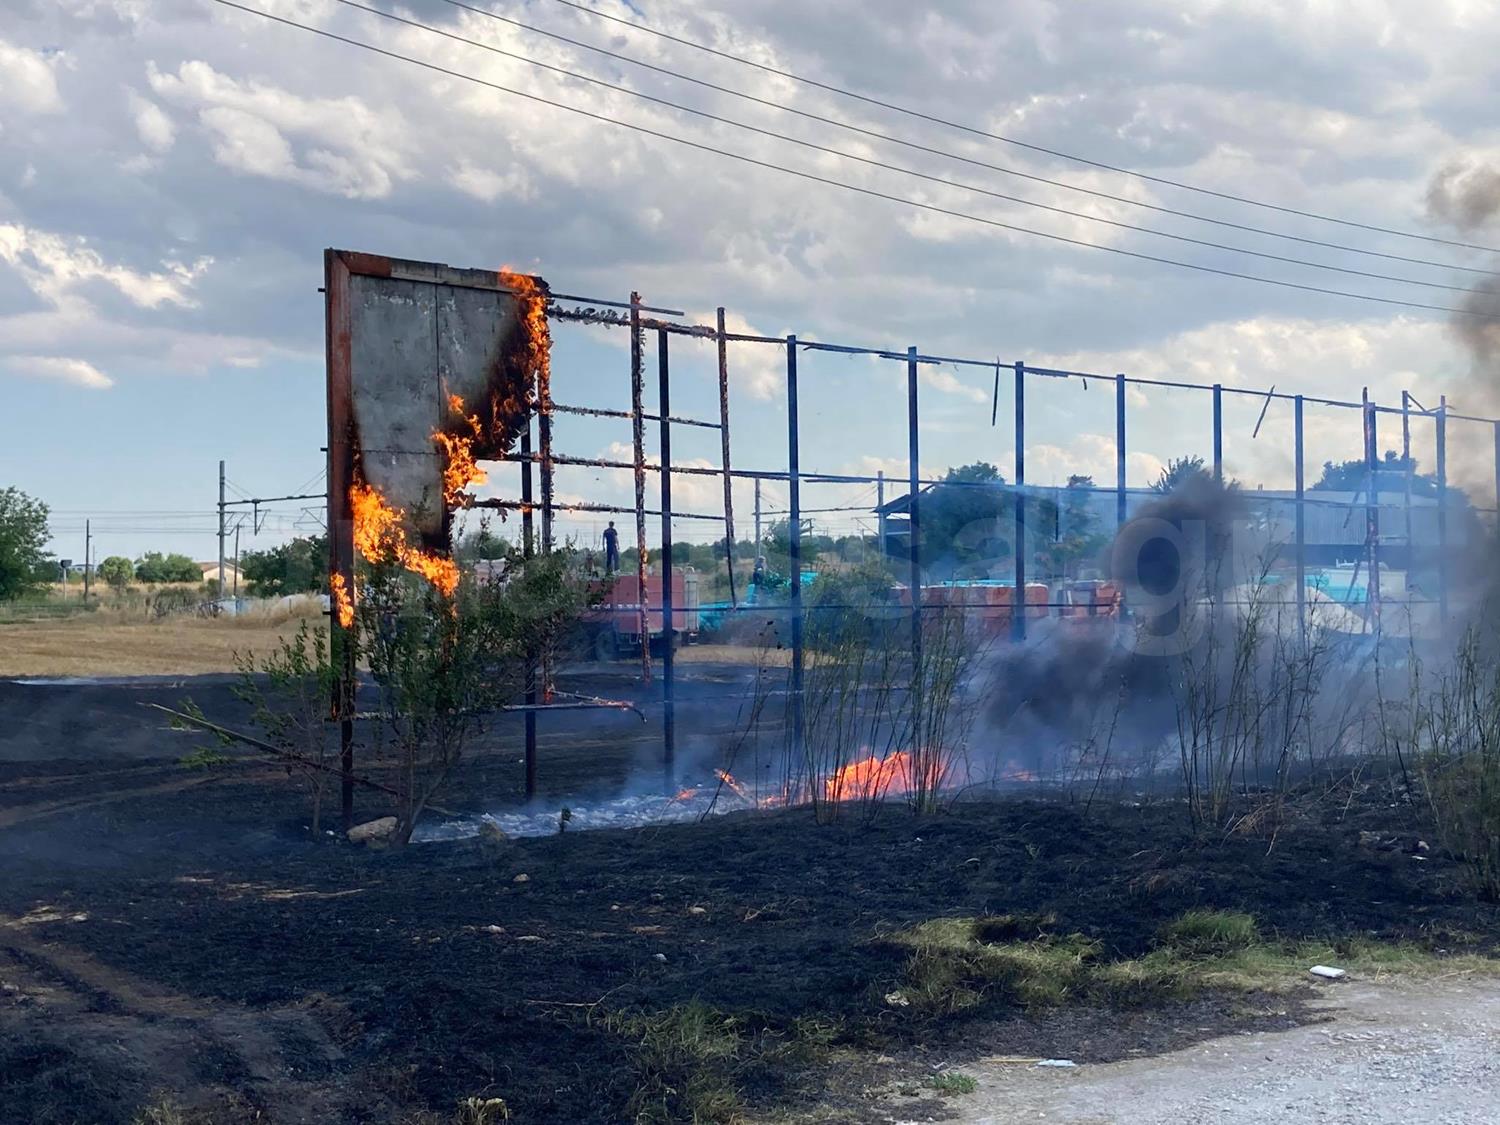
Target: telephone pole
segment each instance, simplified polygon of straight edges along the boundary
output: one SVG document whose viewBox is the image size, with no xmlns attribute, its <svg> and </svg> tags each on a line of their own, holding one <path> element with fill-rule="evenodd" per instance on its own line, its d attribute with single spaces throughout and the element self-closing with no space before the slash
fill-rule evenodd
<svg viewBox="0 0 1500 1125">
<path fill-rule="evenodd" d="M 762 534 L 761 519 L 761 479 L 757 477 L 754 482 L 754 519 L 755 553 L 757 558 L 761 553 L 761 538 Z"/>
<path fill-rule="evenodd" d="M 91 543 L 91 519 L 85 519 L 85 540 L 84 573 L 83 578 L 84 584 L 83 597 L 86 604 L 90 596 L 92 564 Z"/>
<path fill-rule="evenodd" d="M 218 596 L 221 600 L 225 593 L 224 570 L 225 565 L 226 515 L 226 492 L 225 461 L 220 459 L 218 486 L 219 491 L 218 510 L 218 580 L 217 584 Z"/>
</svg>

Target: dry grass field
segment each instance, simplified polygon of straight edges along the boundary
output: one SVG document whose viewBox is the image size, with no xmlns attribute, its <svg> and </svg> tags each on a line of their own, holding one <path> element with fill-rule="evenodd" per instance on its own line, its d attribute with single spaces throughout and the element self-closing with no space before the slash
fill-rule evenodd
<svg viewBox="0 0 1500 1125">
<path fill-rule="evenodd" d="M 324 619 L 315 601 L 297 610 L 252 613 L 240 618 L 199 618 L 180 615 L 152 621 L 142 615 L 113 613 L 108 610 L 56 620 L 39 620 L 0 624 L 0 677 L 38 677 L 205 674 L 235 671 L 235 653 L 262 652 L 273 646 L 279 637 L 293 633 L 304 619 L 317 624 Z"/>
</svg>

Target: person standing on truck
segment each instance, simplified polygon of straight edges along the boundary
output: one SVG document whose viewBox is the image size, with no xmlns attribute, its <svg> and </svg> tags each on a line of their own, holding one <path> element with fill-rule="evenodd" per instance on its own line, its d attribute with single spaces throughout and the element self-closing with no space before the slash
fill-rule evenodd
<svg viewBox="0 0 1500 1125">
<path fill-rule="evenodd" d="M 603 534 L 605 549 L 605 565 L 606 575 L 614 575 L 619 567 L 618 533 L 615 527 L 614 521 L 611 520 Z"/>
</svg>

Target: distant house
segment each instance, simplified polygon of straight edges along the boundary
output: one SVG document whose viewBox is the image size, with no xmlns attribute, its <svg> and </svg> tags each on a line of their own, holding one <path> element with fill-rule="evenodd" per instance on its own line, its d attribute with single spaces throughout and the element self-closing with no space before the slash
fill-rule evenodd
<svg viewBox="0 0 1500 1125">
<path fill-rule="evenodd" d="M 203 581 L 217 583 L 220 576 L 219 565 L 217 561 L 198 562 Z M 234 563 L 225 561 L 223 572 L 223 579 L 226 587 L 231 587 L 238 581 L 239 575 L 238 570 Z"/>
</svg>

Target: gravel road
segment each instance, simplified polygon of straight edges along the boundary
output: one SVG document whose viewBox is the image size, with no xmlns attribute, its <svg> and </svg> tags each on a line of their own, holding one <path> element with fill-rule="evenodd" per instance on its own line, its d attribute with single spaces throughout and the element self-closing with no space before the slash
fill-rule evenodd
<svg viewBox="0 0 1500 1125">
<path fill-rule="evenodd" d="M 1276 1125 L 1492 1125 L 1500 1121 L 1500 980 L 1342 982 L 1326 987 L 1318 1007 L 1330 1020 L 1285 1032 L 1226 1037 L 1163 1056 L 1061 1071 L 982 1063 L 965 1069 L 980 1081 L 976 1094 L 950 1102 L 962 1121 L 974 1125 L 1044 1121 L 1052 1125 Z"/>
</svg>

